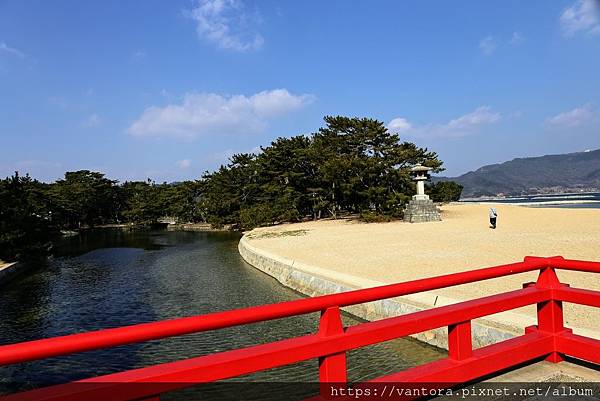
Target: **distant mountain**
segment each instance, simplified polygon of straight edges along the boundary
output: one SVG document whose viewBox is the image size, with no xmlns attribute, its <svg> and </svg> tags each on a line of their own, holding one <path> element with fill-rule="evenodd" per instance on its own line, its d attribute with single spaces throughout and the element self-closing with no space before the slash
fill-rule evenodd
<svg viewBox="0 0 600 401">
<path fill-rule="evenodd" d="M 484 166 L 476 170 L 454 178 L 438 177 L 435 181 L 453 180 L 464 186 L 462 198 L 473 197 L 506 195 L 511 196 L 528 194 L 591 191 L 600 191 L 600 149 L 597 150 L 557 155 L 548 155 L 539 157 L 517 158 L 503 163 Z"/>
</svg>

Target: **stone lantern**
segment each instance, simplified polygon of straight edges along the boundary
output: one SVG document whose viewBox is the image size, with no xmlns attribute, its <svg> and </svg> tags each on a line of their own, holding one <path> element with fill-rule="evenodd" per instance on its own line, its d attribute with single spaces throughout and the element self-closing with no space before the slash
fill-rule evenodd
<svg viewBox="0 0 600 401">
<path fill-rule="evenodd" d="M 417 194 L 413 196 L 413 200 L 414 199 L 426 200 L 430 198 L 425 193 L 425 189 L 424 182 L 430 179 L 429 171 L 433 169 L 430 168 L 417 163 L 417 165 L 411 169 L 413 179 L 416 183 L 416 190 Z"/>
<path fill-rule="evenodd" d="M 429 196 L 425 194 L 425 181 L 430 179 L 429 171 L 433 169 L 431 168 L 418 164 L 410 170 L 413 178 L 416 183 L 416 195 L 413 196 L 406 208 L 404 214 L 404 220 L 413 223 L 422 222 L 439 221 L 441 220 L 439 211 L 433 203 Z"/>
</svg>

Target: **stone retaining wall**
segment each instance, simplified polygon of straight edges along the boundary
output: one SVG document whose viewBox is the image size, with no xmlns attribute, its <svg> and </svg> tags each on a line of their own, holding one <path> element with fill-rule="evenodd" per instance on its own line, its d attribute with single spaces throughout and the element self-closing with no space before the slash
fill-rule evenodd
<svg viewBox="0 0 600 401">
<path fill-rule="evenodd" d="M 296 262 L 262 250 L 250 244 L 245 235 L 240 241 L 238 247 L 240 253 L 244 260 L 251 265 L 276 279 L 284 285 L 308 296 L 316 296 L 342 292 L 362 288 L 367 288 L 387 284 Z M 369 321 L 415 312 L 433 307 L 451 304 L 457 301 L 430 293 L 423 293 L 389 299 L 342 308 L 347 312 Z M 511 312 L 505 312 L 483 319 L 477 319 L 472 322 L 473 342 L 474 349 L 523 334 L 524 327 L 535 324 L 535 318 Z M 447 329 L 446 327 L 418 334 L 412 336 L 419 340 L 441 348 L 447 349 Z"/>
</svg>

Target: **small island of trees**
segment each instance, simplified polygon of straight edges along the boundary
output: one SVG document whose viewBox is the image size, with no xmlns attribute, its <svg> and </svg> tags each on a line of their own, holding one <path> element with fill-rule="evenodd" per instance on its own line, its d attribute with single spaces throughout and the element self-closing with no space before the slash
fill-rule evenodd
<svg viewBox="0 0 600 401">
<path fill-rule="evenodd" d="M 51 241 L 62 231 L 105 225 L 127 223 L 143 226 L 151 225 L 168 216 L 180 222 L 204 222 L 216 227 L 227 227 L 243 230 L 277 223 L 355 215 L 367 221 L 381 221 L 402 217 L 403 209 L 415 190 L 410 174 L 410 168 L 419 163 L 432 168 L 435 174 L 444 170 L 436 153 L 409 142 L 402 142 L 397 134 L 389 132 L 382 122 L 371 118 L 324 117 L 325 126 L 312 134 L 278 138 L 256 154 L 245 153 L 233 155 L 228 164 L 213 172 L 205 172 L 199 180 L 158 184 L 150 180 L 120 183 L 105 177 L 103 173 L 84 170 L 65 173 L 64 178 L 51 183 L 44 183 L 18 173 L 0 181 L 0 259 L 7 261 L 45 256 L 49 252 Z M 462 187 L 454 182 L 439 182 L 429 185 L 428 192 L 435 202 L 455 201 L 460 198 Z"/>
</svg>

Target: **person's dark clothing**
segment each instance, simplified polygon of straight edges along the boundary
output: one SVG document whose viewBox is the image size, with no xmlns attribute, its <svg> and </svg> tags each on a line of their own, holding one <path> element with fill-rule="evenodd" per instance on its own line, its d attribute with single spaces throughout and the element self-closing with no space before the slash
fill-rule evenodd
<svg viewBox="0 0 600 401">
<path fill-rule="evenodd" d="M 495 208 L 490 208 L 489 212 L 490 224 L 492 229 L 495 229 L 496 227 L 497 216 L 497 212 Z"/>
</svg>

